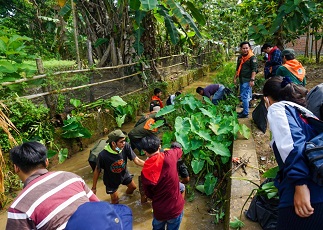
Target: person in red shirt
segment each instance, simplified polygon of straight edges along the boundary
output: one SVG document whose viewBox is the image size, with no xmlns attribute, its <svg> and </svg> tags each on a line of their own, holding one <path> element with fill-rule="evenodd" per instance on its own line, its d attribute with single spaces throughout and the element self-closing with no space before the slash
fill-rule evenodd
<svg viewBox="0 0 323 230">
<path fill-rule="evenodd" d="M 145 162 L 141 173 L 142 185 L 146 196 L 152 200 L 153 214 L 153 222 L 152 220 L 153 229 L 165 229 L 165 225 L 169 229 L 175 230 L 179 229 L 181 221 L 183 216 L 184 200 L 179 188 L 180 185 L 177 168 L 177 161 L 181 158 L 182 154 L 181 148 L 175 147 L 160 153 L 160 139 L 156 136 L 153 135 L 142 138 L 143 150 L 148 158 Z"/>
<path fill-rule="evenodd" d="M 162 90 L 158 88 L 155 88 L 154 90 L 154 94 L 151 99 L 150 106 L 150 112 L 152 112 L 154 107 L 159 106 L 160 108 L 164 108 L 163 103 L 161 99 L 162 94 Z"/>
</svg>

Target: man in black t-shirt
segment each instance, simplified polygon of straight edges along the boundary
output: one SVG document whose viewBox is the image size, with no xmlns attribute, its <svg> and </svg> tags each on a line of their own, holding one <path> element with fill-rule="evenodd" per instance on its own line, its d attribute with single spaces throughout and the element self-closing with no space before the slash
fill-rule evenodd
<svg viewBox="0 0 323 230">
<path fill-rule="evenodd" d="M 117 190 L 120 184 L 126 185 L 128 187 L 126 191 L 127 194 L 132 194 L 136 187 L 131 175 L 129 173 L 127 169 L 127 159 L 133 160 L 136 165 L 143 167 L 144 161 L 138 158 L 131 148 L 129 144 L 125 140 L 125 135 L 122 131 L 118 129 L 108 134 L 108 138 L 106 147 L 99 153 L 96 167 L 93 173 L 93 183 L 92 190 L 95 195 L 96 193 L 96 187 L 99 175 L 102 169 L 104 170 L 103 181 L 106 188 L 106 193 L 111 195 L 111 204 L 117 204 L 119 201 Z"/>
</svg>

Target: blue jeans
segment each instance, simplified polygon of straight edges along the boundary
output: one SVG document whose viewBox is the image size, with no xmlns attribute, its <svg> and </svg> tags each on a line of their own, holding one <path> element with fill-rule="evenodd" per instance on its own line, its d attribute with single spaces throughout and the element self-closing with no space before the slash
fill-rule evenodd
<svg viewBox="0 0 323 230">
<path fill-rule="evenodd" d="M 243 109 L 242 114 L 247 115 L 249 114 L 249 102 L 252 98 L 252 87 L 250 87 L 249 82 L 245 82 L 245 83 L 240 84 L 240 94 L 243 106 Z"/>
<path fill-rule="evenodd" d="M 224 93 L 224 89 L 226 88 L 222 85 L 220 85 L 218 91 L 213 95 L 212 99 L 212 103 L 215 105 L 217 105 L 219 100 L 223 99 Z"/>
<path fill-rule="evenodd" d="M 154 218 L 153 219 L 152 226 L 153 224 L 153 230 L 165 230 L 165 226 L 167 226 L 166 230 L 178 230 L 180 226 L 182 220 L 183 214 L 183 210 L 182 212 L 178 217 L 165 221 L 159 221 Z"/>
</svg>

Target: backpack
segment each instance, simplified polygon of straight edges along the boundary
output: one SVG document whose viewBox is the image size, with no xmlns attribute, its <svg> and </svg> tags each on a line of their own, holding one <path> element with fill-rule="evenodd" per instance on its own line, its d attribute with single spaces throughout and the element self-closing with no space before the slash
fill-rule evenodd
<svg viewBox="0 0 323 230">
<path fill-rule="evenodd" d="M 90 152 L 89 156 L 88 161 L 93 171 L 94 171 L 96 166 L 97 160 L 97 158 L 99 154 L 104 148 L 107 144 L 105 139 L 101 139 L 90 151 Z"/>
<path fill-rule="evenodd" d="M 296 109 L 300 114 L 308 123 L 314 130 L 314 131 L 318 133 L 316 136 L 307 142 L 305 144 L 304 156 L 306 160 L 311 173 L 311 177 L 314 182 L 320 186 L 323 186 L 323 122 L 312 115 L 307 113 L 303 110 L 297 107 L 295 107 Z"/>
<path fill-rule="evenodd" d="M 160 106 L 160 102 L 157 100 L 151 100 L 150 105 L 150 112 L 152 112 L 154 107 L 156 106 Z"/>
<path fill-rule="evenodd" d="M 166 105 L 172 105 L 171 100 L 171 96 L 173 95 L 170 95 L 166 101 Z"/>
<path fill-rule="evenodd" d="M 310 92 L 306 95 L 306 99 L 307 109 L 309 110 L 316 116 L 320 119 L 323 120 L 323 83 L 321 83 L 310 90 Z"/>
</svg>

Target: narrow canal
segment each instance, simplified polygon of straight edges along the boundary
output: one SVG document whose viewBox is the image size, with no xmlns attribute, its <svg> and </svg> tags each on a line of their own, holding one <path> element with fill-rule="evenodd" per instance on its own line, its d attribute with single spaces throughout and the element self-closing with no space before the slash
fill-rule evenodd
<svg viewBox="0 0 323 230">
<path fill-rule="evenodd" d="M 186 199 L 184 210 L 184 217 L 180 229 L 183 230 L 189 229 L 196 230 L 194 229 L 204 230 L 211 229 L 220 230 L 224 229 L 224 224 L 214 224 L 215 216 L 213 216 L 208 213 L 210 199 L 204 195 L 195 190 L 195 197 L 193 201 L 189 201 Z M 120 203 L 128 205 L 133 210 L 133 230 L 144 230 L 152 229 L 152 208 L 150 203 L 141 204 L 139 190 L 135 190 L 134 194 L 130 195 L 125 194 L 126 186 L 121 185 L 119 188 L 120 198 Z M 69 159 L 68 159 L 62 164 L 54 166 L 49 169 L 52 171 L 58 171 L 60 170 L 72 172 L 82 177 L 91 189 L 92 183 L 92 178 L 93 174 L 90 166 L 87 162 L 90 150 L 95 144 L 94 142 L 82 151 L 74 155 Z M 195 89 L 199 86 L 203 87 L 213 83 L 210 77 L 213 74 L 211 73 L 183 89 L 183 92 L 196 94 Z M 105 189 L 101 176 L 97 185 L 97 196 L 104 201 L 110 201 L 110 196 L 105 193 Z M 141 168 L 136 165 L 130 160 L 128 163 L 128 169 L 131 174 L 134 174 L 134 180 L 138 187 L 138 177 L 141 172 Z M 5 229 L 7 212 L 3 210 L 0 214 L 0 229 Z M 128 123 L 123 125 L 121 129 L 128 132 L 133 128 L 134 123 Z M 146 156 L 138 156 L 144 160 Z M 107 139 L 107 137 L 103 137 L 103 139 Z M 193 184 L 190 185 L 193 189 Z"/>
</svg>

